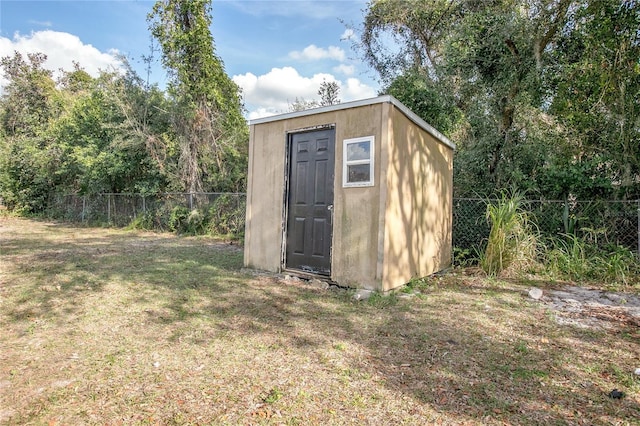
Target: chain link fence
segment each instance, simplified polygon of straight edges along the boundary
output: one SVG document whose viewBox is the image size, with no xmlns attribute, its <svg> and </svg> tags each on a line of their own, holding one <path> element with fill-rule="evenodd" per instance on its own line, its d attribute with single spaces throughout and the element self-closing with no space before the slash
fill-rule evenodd
<svg viewBox="0 0 640 426">
<path fill-rule="evenodd" d="M 72 222 L 91 223 L 102 223 L 115 226 L 127 226 L 137 220 L 146 220 L 147 228 L 175 230 L 177 220 L 189 221 L 193 219 L 191 212 L 199 210 L 219 233 L 243 234 L 247 194 L 241 193 L 166 193 L 153 196 L 146 196 L 139 194 L 99 194 L 87 196 L 75 195 L 54 196 L 49 202 L 48 213 L 50 217 Z M 552 238 L 572 234 L 600 247 L 621 246 L 640 254 L 640 200 L 630 201 L 551 201 L 525 200 L 522 207 L 530 213 L 531 220 L 543 238 Z M 467 250 L 472 254 L 482 251 L 489 235 L 490 225 L 486 218 L 486 204 L 498 201 L 475 198 L 455 198 L 453 208 L 453 247 L 459 250 Z M 181 220 L 176 211 L 184 216 Z"/>
<path fill-rule="evenodd" d="M 242 234 L 244 230 L 246 194 L 242 193 L 167 193 L 151 196 L 139 194 L 122 194 L 107 193 L 90 195 L 53 195 L 48 204 L 47 215 L 53 218 L 71 222 L 90 223 L 99 223 L 122 227 L 127 226 L 137 221 L 144 228 L 164 230 L 178 227 L 180 220 L 192 223 L 199 217 L 199 224 L 206 221 L 221 233 Z M 200 212 L 199 216 L 191 213 L 195 211 Z"/>
<path fill-rule="evenodd" d="M 640 253 L 640 200 L 630 201 L 551 201 L 525 200 L 522 205 L 524 210 L 529 212 L 531 221 L 539 231 L 542 238 L 552 238 L 570 234 L 602 248 L 613 246 L 624 247 L 636 253 Z M 489 235 L 490 225 L 486 218 L 487 203 L 493 203 L 498 201 L 468 198 L 456 198 L 453 204 L 453 246 L 459 250 L 482 251 Z"/>
</svg>

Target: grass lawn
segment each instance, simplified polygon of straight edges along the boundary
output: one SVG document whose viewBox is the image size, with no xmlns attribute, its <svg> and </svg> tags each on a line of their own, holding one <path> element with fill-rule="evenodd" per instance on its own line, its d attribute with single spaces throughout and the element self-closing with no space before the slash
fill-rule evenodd
<svg viewBox="0 0 640 426">
<path fill-rule="evenodd" d="M 375 296 L 367 302 L 352 301 L 350 290 L 316 290 L 304 283 L 286 281 L 277 276 L 252 274 L 242 270 L 242 249 L 214 239 L 99 228 L 77 228 L 63 224 L 0 217 L 0 424 L 76 425 L 81 424 L 272 424 L 299 425 L 319 424 L 446 424 L 566 424 L 609 425 L 640 424 L 640 378 L 633 374 L 640 365 L 640 333 L 637 327 L 622 324 L 605 330 L 557 324 L 553 312 L 525 295 L 532 284 L 545 289 L 545 282 L 508 282 L 460 272 L 430 279 L 420 295 L 410 298 Z M 606 396 L 615 387 L 627 395 L 618 400 Z"/>
</svg>

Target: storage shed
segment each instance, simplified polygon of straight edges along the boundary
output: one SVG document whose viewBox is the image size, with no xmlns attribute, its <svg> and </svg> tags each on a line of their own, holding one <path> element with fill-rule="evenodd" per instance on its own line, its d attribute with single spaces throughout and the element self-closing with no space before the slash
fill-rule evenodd
<svg viewBox="0 0 640 426">
<path fill-rule="evenodd" d="M 452 173 L 454 144 L 392 96 L 380 97 L 257 119 L 250 121 L 249 163 L 244 258 L 245 267 L 324 278 L 343 286 L 386 291 L 402 286 L 415 277 L 422 277 L 441 270 L 450 264 L 452 252 Z"/>
</svg>

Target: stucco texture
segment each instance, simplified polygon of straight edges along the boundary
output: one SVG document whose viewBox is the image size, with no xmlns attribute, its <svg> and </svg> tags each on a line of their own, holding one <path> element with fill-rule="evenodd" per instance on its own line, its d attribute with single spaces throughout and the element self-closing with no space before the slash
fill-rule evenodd
<svg viewBox="0 0 640 426">
<path fill-rule="evenodd" d="M 384 232 L 383 290 L 390 290 L 407 282 L 412 278 L 425 276 L 438 271 L 449 265 L 451 258 L 452 232 L 452 203 L 453 183 L 452 178 L 453 150 L 438 141 L 431 135 L 412 122 L 397 108 L 391 107 L 389 118 L 389 128 L 388 167 L 386 171 L 386 203 Z"/>
<path fill-rule="evenodd" d="M 451 256 L 452 168 L 453 150 L 417 125 L 392 103 L 380 101 L 294 117 L 290 115 L 251 125 L 244 261 L 246 267 L 280 272 L 284 269 L 283 247 L 286 204 L 287 142 L 289 133 L 321 126 L 335 126 L 335 144 L 334 207 L 330 280 L 345 286 L 387 291 L 402 285 L 414 277 L 427 275 L 448 266 Z M 374 187 L 342 187 L 343 139 L 374 136 Z"/>
</svg>

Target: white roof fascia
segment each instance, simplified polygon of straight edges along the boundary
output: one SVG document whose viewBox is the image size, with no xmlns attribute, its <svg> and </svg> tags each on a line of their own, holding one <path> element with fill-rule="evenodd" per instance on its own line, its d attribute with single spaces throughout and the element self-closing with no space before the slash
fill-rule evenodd
<svg viewBox="0 0 640 426">
<path fill-rule="evenodd" d="M 271 116 L 250 120 L 248 125 L 253 125 L 301 117 L 352 108 L 371 105 L 381 103 L 390 103 L 399 109 L 412 121 L 447 146 L 455 150 L 456 145 L 445 136 L 418 116 L 393 96 L 389 95 L 384 95 L 378 97 L 348 102 L 322 107 Z"/>
<path fill-rule="evenodd" d="M 429 133 L 444 144 L 454 150 L 456 149 L 456 145 L 445 136 L 436 129 L 430 125 L 398 100 L 394 96 L 386 95 L 390 98 L 389 102 L 391 103 L 399 109 L 412 121 L 419 126 L 424 130 Z"/>
</svg>

